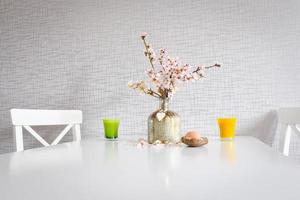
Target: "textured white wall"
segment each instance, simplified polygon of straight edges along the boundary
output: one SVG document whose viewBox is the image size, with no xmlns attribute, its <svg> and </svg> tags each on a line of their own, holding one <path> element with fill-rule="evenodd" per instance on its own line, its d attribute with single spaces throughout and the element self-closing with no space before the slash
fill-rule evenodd
<svg viewBox="0 0 300 200">
<path fill-rule="evenodd" d="M 283 106 L 300 106 L 300 80 L 300 22 L 300 4 L 298 0 L 281 1 L 277 0 L 226 0 L 213 1 L 209 0 L 194 1 L 188 0 L 160 1 L 134 0 L 130 1 L 68 0 L 61 1 L 41 0 L 0 0 L 0 153 L 13 151 L 13 144 L 9 113 L 9 108 L 72 109 L 81 109 L 84 113 L 83 135 L 101 134 L 102 126 L 101 117 L 117 117 L 122 119 L 121 134 L 146 134 L 146 121 L 149 114 L 156 109 L 158 102 L 150 97 L 140 96 L 127 88 L 127 82 L 132 79 L 140 79 L 144 77 L 144 70 L 148 64 L 142 54 L 143 47 L 139 38 L 139 33 L 145 31 L 149 33 L 153 46 L 157 48 L 166 47 L 172 56 L 179 56 L 185 62 L 192 64 L 209 64 L 216 60 L 224 63 L 223 69 L 210 71 L 207 79 L 189 85 L 176 94 L 171 107 L 182 116 L 183 130 L 195 129 L 206 135 L 217 135 L 216 117 L 235 116 L 239 121 L 237 133 L 256 135 L 268 142 L 272 139 L 270 132 L 273 118 L 271 111 Z M 26 137 L 28 146 L 37 145 L 31 137 Z"/>
</svg>

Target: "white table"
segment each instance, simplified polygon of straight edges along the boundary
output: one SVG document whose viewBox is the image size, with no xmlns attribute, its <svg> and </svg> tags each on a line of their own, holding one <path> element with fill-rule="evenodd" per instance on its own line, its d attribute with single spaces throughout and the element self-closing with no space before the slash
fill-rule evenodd
<svg viewBox="0 0 300 200">
<path fill-rule="evenodd" d="M 252 137 L 237 137 L 234 142 L 222 142 L 218 140 L 210 140 L 207 146 L 200 148 L 168 147 L 161 147 L 155 146 L 140 148 L 128 141 L 111 142 L 100 139 L 91 139 L 77 143 L 67 143 L 45 148 L 39 148 L 16 153 L 12 153 L 0 156 L 0 200 L 6 200 L 104 200 L 125 199 L 132 200 L 136 199 L 155 200 L 170 199 L 175 200 L 180 199 L 199 200 L 209 199 L 216 200 L 221 199 L 240 200 L 249 199 L 253 200 L 300 199 L 300 164 L 277 153 L 263 143 Z"/>
</svg>

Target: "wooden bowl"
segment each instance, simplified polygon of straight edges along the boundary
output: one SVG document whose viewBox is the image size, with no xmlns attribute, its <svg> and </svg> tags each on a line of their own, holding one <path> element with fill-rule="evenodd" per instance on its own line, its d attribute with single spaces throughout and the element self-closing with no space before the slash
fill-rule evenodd
<svg viewBox="0 0 300 200">
<path fill-rule="evenodd" d="M 181 140 L 183 143 L 190 147 L 199 147 L 207 144 L 208 142 L 208 138 L 204 137 L 195 138 L 183 137 L 182 136 Z"/>
</svg>

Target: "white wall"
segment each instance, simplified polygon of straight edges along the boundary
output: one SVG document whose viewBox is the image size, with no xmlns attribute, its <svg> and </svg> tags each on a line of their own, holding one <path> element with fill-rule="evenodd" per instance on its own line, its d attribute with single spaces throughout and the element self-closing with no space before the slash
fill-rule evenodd
<svg viewBox="0 0 300 200">
<path fill-rule="evenodd" d="M 143 78 L 147 62 L 142 54 L 143 47 L 139 37 L 140 32 L 145 31 L 149 33 L 153 47 L 166 47 L 171 55 L 178 56 L 185 62 L 192 64 L 209 64 L 216 60 L 225 64 L 221 70 L 212 70 L 206 79 L 183 88 L 173 99 L 172 108 L 182 116 L 183 130 L 195 129 L 206 135 L 217 135 L 216 117 L 235 116 L 239 121 L 237 134 L 245 134 L 258 135 L 267 142 L 271 142 L 270 132 L 273 118 L 270 112 L 281 106 L 300 106 L 300 84 L 300 22 L 300 1 L 254 0 L 244 1 L 236 0 L 218 1 L 204 0 L 198 1 L 176 0 L 172 1 L 144 0 L 125 1 L 71 0 L 58 1 L 44 0 L 0 0 L 0 149 L 2 153 L 14 150 L 9 115 L 9 108 L 78 109 L 82 109 L 84 113 L 83 134 L 88 135 L 102 134 L 101 117 L 118 117 L 122 119 L 121 134 L 146 134 L 146 122 L 148 115 L 158 106 L 156 100 L 149 97 L 140 96 L 127 88 L 127 81 Z M 29 136 L 26 141 L 29 146 L 37 145 Z"/>
</svg>

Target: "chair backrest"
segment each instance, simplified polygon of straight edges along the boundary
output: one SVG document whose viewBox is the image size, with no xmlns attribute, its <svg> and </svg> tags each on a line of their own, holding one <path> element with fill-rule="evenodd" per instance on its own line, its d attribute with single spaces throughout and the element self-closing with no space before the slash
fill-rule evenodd
<svg viewBox="0 0 300 200">
<path fill-rule="evenodd" d="M 293 132 L 299 136 L 300 138 L 300 129 L 298 125 L 300 125 L 300 108 L 298 107 L 289 107 L 287 108 L 280 108 L 278 111 L 278 117 L 281 128 L 280 134 L 281 134 L 280 144 L 280 148 L 283 154 L 287 156 L 289 155 L 289 148 L 290 144 L 291 134 Z"/>
<path fill-rule="evenodd" d="M 71 128 L 73 132 L 73 140 L 76 141 L 81 140 L 80 127 L 81 122 L 82 124 L 82 111 L 78 110 L 43 110 L 21 109 L 11 109 L 11 114 L 12 124 L 14 125 L 14 129 L 16 144 L 17 151 L 21 151 L 24 150 L 23 139 L 23 134 L 22 129 L 24 128 L 33 136 L 45 146 L 54 145 L 58 143 Z M 47 126 L 49 125 L 67 125 L 63 130 L 51 144 L 47 142 L 37 133 L 30 126 Z"/>
<path fill-rule="evenodd" d="M 279 123 L 286 124 L 300 124 L 300 107 L 291 107 L 287 108 L 281 108 L 278 110 L 279 122 Z"/>
</svg>

